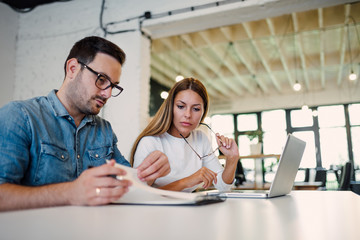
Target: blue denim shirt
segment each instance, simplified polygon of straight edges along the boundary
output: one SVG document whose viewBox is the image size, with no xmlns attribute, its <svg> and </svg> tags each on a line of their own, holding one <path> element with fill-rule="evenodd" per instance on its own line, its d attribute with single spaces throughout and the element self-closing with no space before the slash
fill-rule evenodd
<svg viewBox="0 0 360 240">
<path fill-rule="evenodd" d="M 5 183 L 12 183 L 24 185 L 33 186 L 70 181 L 74 180 L 86 169 L 90 166 L 98 166 L 104 164 L 107 159 L 114 159 L 119 163 L 130 167 L 129 162 L 123 157 L 117 147 L 117 139 L 109 122 L 95 115 L 88 115 L 83 119 L 77 128 L 74 121 L 56 95 L 56 90 L 52 90 L 48 96 L 38 97 L 24 101 L 15 101 L 8 104 L 0 109 L 0 184 Z"/>
</svg>

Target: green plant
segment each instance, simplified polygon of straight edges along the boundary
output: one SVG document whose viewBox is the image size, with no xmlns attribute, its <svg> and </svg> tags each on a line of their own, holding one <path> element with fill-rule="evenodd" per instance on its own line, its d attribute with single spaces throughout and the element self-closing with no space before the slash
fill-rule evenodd
<svg viewBox="0 0 360 240">
<path fill-rule="evenodd" d="M 261 141 L 262 143 L 263 136 L 263 132 L 260 130 L 255 130 L 257 131 L 252 131 L 246 132 L 246 134 L 248 137 L 250 141 L 253 141 L 256 137 L 260 143 Z"/>
</svg>

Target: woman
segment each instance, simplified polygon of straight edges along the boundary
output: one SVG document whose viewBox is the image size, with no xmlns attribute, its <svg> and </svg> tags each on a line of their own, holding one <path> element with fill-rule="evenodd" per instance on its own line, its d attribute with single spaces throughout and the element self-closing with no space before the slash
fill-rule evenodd
<svg viewBox="0 0 360 240">
<path fill-rule="evenodd" d="M 208 111 L 208 95 L 204 86 L 199 80 L 192 78 L 187 78 L 176 83 L 169 92 L 169 96 L 163 103 L 153 119 L 136 140 L 131 153 L 131 165 L 135 168 L 140 165 L 143 160 L 150 153 L 157 150 L 163 152 L 168 158 L 170 165 L 171 171 L 168 175 L 147 183 L 155 187 L 168 190 L 192 192 L 203 183 L 202 187 L 206 189 L 213 184 L 221 191 L 225 191 L 231 188 L 234 178 L 236 168 L 239 157 L 238 148 L 234 140 L 220 135 L 216 134 L 217 142 L 219 148 L 226 158 L 226 164 L 224 169 L 214 154 L 209 140 L 203 131 L 196 129 L 204 119 Z"/>
</svg>

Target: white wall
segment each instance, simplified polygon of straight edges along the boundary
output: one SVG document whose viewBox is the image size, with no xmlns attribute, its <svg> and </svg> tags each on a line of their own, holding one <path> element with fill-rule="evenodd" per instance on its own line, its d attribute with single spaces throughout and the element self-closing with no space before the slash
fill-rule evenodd
<svg viewBox="0 0 360 240">
<path fill-rule="evenodd" d="M 59 2 L 38 6 L 33 11 L 23 14 L 17 14 L 6 5 L 0 2 L 0 10 L 1 20 L 0 29 L 2 37 L 5 30 L 13 33 L 6 42 L 0 41 L 1 49 L 14 49 L 13 43 L 16 43 L 16 51 L 9 54 L 16 57 L 16 64 L 12 61 L 12 66 L 0 65 L 0 72 L 7 70 L 9 79 L 13 80 L 14 87 L 13 94 L 2 101 L 5 102 L 15 99 L 26 99 L 40 95 L 47 95 L 51 89 L 57 89 L 61 86 L 64 76 L 63 65 L 70 49 L 76 41 L 86 36 L 93 35 L 103 36 L 103 32 L 99 26 L 99 18 L 102 0 L 78 0 L 67 2 Z M 119 84 L 124 87 L 124 92 L 118 97 L 110 100 L 100 114 L 111 122 L 119 140 L 119 149 L 128 159 L 132 144 L 139 133 L 146 125 L 148 117 L 149 85 L 150 71 L 150 41 L 142 36 L 139 31 L 110 35 L 106 37 L 120 46 L 128 55 Z M 122 20 L 142 15 L 146 11 L 150 11 L 155 14 L 166 11 L 192 6 L 193 1 L 189 0 L 176 1 L 158 0 L 154 1 L 131 0 L 125 1 L 107 0 L 104 15 L 104 23 Z M 136 20 L 114 25 L 111 30 L 118 30 L 138 28 L 138 22 Z M 196 4 L 203 4 L 212 1 L 204 0 L 197 0 Z M 0 95 L 11 92 L 1 88 Z M 15 23 L 14 18 L 19 21 L 18 28 Z"/>
<path fill-rule="evenodd" d="M 0 86 L 1 84 L 0 93 L 0 107 L 1 107 L 8 102 L 14 99 L 15 75 L 15 65 L 16 43 L 16 37 L 18 29 L 18 14 L 15 12 L 8 6 L 4 4 L 0 3 L 0 71 Z"/>
</svg>

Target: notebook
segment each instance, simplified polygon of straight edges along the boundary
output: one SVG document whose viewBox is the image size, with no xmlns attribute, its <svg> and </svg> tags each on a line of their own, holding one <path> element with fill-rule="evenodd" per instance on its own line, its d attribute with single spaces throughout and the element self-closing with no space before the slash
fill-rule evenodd
<svg viewBox="0 0 360 240">
<path fill-rule="evenodd" d="M 121 165 L 116 163 L 115 166 L 122 169 L 126 171 L 126 176 L 116 176 L 114 177 L 120 180 L 125 179 L 131 180 L 132 184 L 129 188 L 129 191 L 121 197 L 113 202 L 113 204 L 143 205 L 179 205 L 177 206 L 186 205 L 202 205 L 222 202 L 226 200 L 218 195 L 207 195 L 201 192 L 197 193 L 191 193 L 171 191 L 154 188 L 149 186 L 145 183 L 139 180 L 137 176 L 137 170 L 132 168 Z"/>
<path fill-rule="evenodd" d="M 295 137 L 291 134 L 289 134 L 282 152 L 274 179 L 271 185 L 269 190 L 232 190 L 228 192 L 223 192 L 209 191 L 207 195 L 218 195 L 225 198 L 269 198 L 281 196 L 285 195 L 291 192 L 296 175 L 304 152 L 306 144 L 304 141 Z"/>
</svg>

